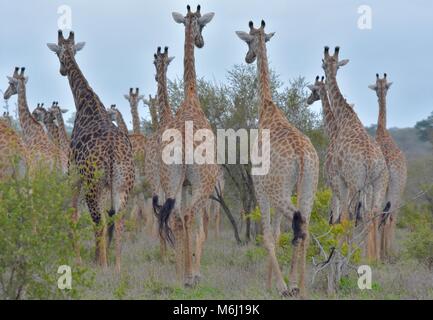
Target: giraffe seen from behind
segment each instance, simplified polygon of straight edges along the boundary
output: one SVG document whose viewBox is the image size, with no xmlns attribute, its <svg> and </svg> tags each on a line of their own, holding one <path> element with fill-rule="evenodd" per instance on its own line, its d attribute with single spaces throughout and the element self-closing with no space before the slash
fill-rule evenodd
<svg viewBox="0 0 433 320">
<path fill-rule="evenodd" d="M 383 212 L 383 208 L 388 180 L 388 173 L 385 160 L 379 145 L 369 136 L 354 110 L 346 101 L 339 88 L 336 77 L 338 69 L 347 64 L 348 60 L 339 60 L 339 47 L 335 48 L 334 56 L 329 53 L 329 47 L 325 47 L 322 67 L 325 71 L 326 79 L 325 83 L 333 113 L 338 124 L 338 133 L 335 139 L 335 147 L 333 161 L 337 164 L 338 172 L 338 180 L 339 195 L 341 206 L 340 210 L 341 220 L 348 219 L 350 215 L 354 215 L 362 228 L 367 228 L 367 239 L 364 254 L 369 260 L 377 260 L 380 256 L 380 250 L 378 234 L 379 215 Z"/>
<path fill-rule="evenodd" d="M 386 127 L 386 117 L 387 107 L 386 98 L 388 91 L 393 82 L 388 82 L 386 72 L 382 79 L 376 73 L 376 83 L 368 87 L 376 92 L 378 99 L 379 108 L 378 123 L 376 131 L 376 140 L 380 147 L 385 158 L 389 173 L 389 181 L 386 196 L 386 202 L 389 202 L 391 205 L 385 213 L 380 224 L 381 248 L 381 258 L 384 259 L 392 254 L 398 210 L 402 200 L 407 178 L 407 167 L 405 155 L 399 148 Z"/>
<path fill-rule="evenodd" d="M 276 284 L 279 294 L 306 297 L 305 275 L 306 271 L 306 254 L 309 241 L 308 225 L 317 187 L 319 174 L 319 158 L 310 140 L 289 122 L 280 108 L 273 102 L 270 86 L 270 79 L 266 45 L 275 33 L 265 33 L 265 23 L 262 19 L 261 27 L 255 28 L 251 20 L 249 24 L 250 32 L 236 32 L 240 39 L 247 43 L 248 49 L 245 60 L 249 65 L 257 59 L 257 67 L 260 103 L 259 108 L 259 137 L 265 129 L 270 131 L 270 150 L 262 150 L 262 152 L 270 152 L 269 172 L 264 175 L 254 175 L 253 179 L 257 200 L 262 214 L 263 237 L 264 245 L 268 252 L 268 272 L 267 287 L 272 288 L 272 274 L 276 274 Z M 284 280 L 276 254 L 276 244 L 279 240 L 281 219 L 284 215 L 291 221 L 294 237 L 292 242 L 293 250 L 289 279 L 289 289 Z M 297 192 L 297 206 L 293 205 L 291 198 L 295 188 Z M 275 214 L 271 220 L 271 209 L 275 210 Z"/>
</svg>

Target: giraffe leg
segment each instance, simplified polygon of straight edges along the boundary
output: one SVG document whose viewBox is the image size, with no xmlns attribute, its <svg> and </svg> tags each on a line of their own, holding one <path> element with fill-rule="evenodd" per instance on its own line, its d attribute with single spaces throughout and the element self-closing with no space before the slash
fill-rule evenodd
<svg viewBox="0 0 433 320">
<path fill-rule="evenodd" d="M 192 214 L 190 210 L 184 216 L 184 226 L 185 230 L 184 237 L 184 276 L 184 283 L 185 287 L 192 287 L 194 284 L 193 270 L 192 251 Z"/>
<path fill-rule="evenodd" d="M 72 215 L 72 221 L 74 230 L 73 231 L 73 248 L 76 255 L 76 262 L 78 265 L 82 265 L 82 261 L 80 251 L 80 245 L 76 230 L 77 226 L 80 216 L 78 209 L 78 204 L 79 194 L 80 194 L 79 190 L 76 190 L 73 195 L 72 200 L 72 206 L 73 210 Z"/>
<path fill-rule="evenodd" d="M 220 236 L 220 232 L 221 216 L 221 210 L 219 202 L 218 204 L 215 204 L 215 236 L 218 240 Z"/>
<path fill-rule="evenodd" d="M 198 211 L 197 216 L 197 221 L 198 221 L 197 225 L 196 240 L 195 257 L 194 278 L 194 283 L 197 284 L 201 279 L 201 275 L 200 271 L 201 265 L 201 260 L 203 249 L 203 245 L 206 239 L 206 235 L 204 229 L 204 220 L 205 219 L 200 216 Z"/>
<path fill-rule="evenodd" d="M 168 262 L 167 261 L 167 243 L 164 237 L 160 235 L 159 234 L 160 248 L 160 253 L 161 261 L 164 263 Z"/>
<path fill-rule="evenodd" d="M 268 273 L 275 273 L 276 279 L 276 285 L 279 293 L 283 296 L 287 296 L 288 294 L 287 286 L 282 275 L 277 258 L 276 254 L 275 245 L 275 238 L 274 240 L 271 224 L 271 219 L 269 199 L 259 192 L 258 192 L 258 201 L 261 211 L 262 216 L 263 236 L 264 245 L 268 252 L 269 258 Z"/>
<path fill-rule="evenodd" d="M 175 250 L 176 272 L 176 276 L 177 280 L 180 284 L 183 278 L 184 252 L 183 254 L 184 234 L 184 225 L 182 220 L 177 214 L 174 219 L 174 226 L 175 246 Z"/>
<path fill-rule="evenodd" d="M 205 235 L 205 239 L 209 238 L 208 237 L 209 224 L 210 216 L 210 210 L 211 206 L 209 205 L 207 205 L 205 209 L 203 211 L 203 215 L 202 222 L 203 230 Z M 208 202 L 212 201 L 214 200 L 208 200 Z"/>
<path fill-rule="evenodd" d="M 300 248 L 300 267 L 299 282 L 300 294 L 301 298 L 306 298 L 307 296 L 307 292 L 305 284 L 306 263 L 307 255 L 307 251 L 309 243 L 308 221 L 303 226 L 303 231 L 304 235 L 305 235 L 301 241 Z"/>
<path fill-rule="evenodd" d="M 115 241 L 116 261 L 116 272 L 120 273 L 121 271 L 121 257 L 122 241 L 122 237 L 124 226 L 124 219 L 123 214 L 120 213 L 120 217 L 116 217 L 115 226 Z"/>
<path fill-rule="evenodd" d="M 104 268 L 107 268 L 107 254 L 106 231 L 106 222 L 104 218 L 101 214 L 100 205 L 100 195 L 99 190 L 93 187 L 86 195 L 86 200 L 92 219 L 95 224 L 95 244 L 96 242 L 95 257 L 98 265 Z"/>
</svg>

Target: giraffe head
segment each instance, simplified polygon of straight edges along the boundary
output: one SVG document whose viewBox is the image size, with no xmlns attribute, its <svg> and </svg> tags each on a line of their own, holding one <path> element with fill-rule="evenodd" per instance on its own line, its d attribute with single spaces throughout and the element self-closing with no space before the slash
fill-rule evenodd
<svg viewBox="0 0 433 320">
<path fill-rule="evenodd" d="M 149 93 L 149 98 L 147 99 L 143 99 L 144 104 L 145 104 L 149 107 L 149 111 L 151 115 L 151 117 L 153 121 L 157 121 L 159 108 L 159 105 L 157 96 L 153 97 Z"/>
<path fill-rule="evenodd" d="M 10 112 L 6 111 L 2 113 L 4 114 L 2 115 L 4 116 L 0 117 L 0 121 L 5 122 L 7 126 L 11 127 L 12 125 L 12 118 L 9 113 Z"/>
<path fill-rule="evenodd" d="M 130 88 L 129 93 L 124 95 L 125 99 L 128 100 L 131 106 L 137 108 L 139 101 L 143 99 L 144 97 L 143 95 L 139 95 L 139 88 L 135 88 L 135 93 L 133 88 Z"/>
<path fill-rule="evenodd" d="M 324 70 L 327 78 L 332 77 L 336 77 L 337 72 L 340 67 L 345 65 L 350 61 L 347 59 L 339 60 L 339 52 L 340 48 L 339 47 L 335 47 L 334 55 L 330 55 L 329 52 L 329 47 L 326 46 L 324 49 L 324 57 L 322 60 L 322 67 Z"/>
<path fill-rule="evenodd" d="M 175 57 L 169 57 L 168 54 L 168 48 L 167 45 L 164 49 L 164 52 L 161 52 L 161 47 L 157 47 L 157 53 L 154 54 L 154 63 L 156 70 L 155 80 L 158 82 L 158 75 L 165 75 L 167 71 L 168 66 L 174 58 Z"/>
<path fill-rule="evenodd" d="M 74 33 L 72 30 L 70 33 L 68 39 L 65 39 L 61 30 L 58 30 L 58 44 L 50 43 L 47 44 L 48 48 L 52 51 L 58 56 L 60 63 L 60 75 L 67 76 L 66 62 L 71 61 L 77 52 L 81 50 L 85 46 L 85 42 L 75 43 L 74 37 Z"/>
<path fill-rule="evenodd" d="M 249 64 L 254 62 L 261 47 L 272 38 L 275 33 L 274 32 L 270 33 L 265 33 L 265 21 L 262 19 L 260 28 L 255 28 L 252 21 L 249 22 L 249 27 L 250 29 L 249 33 L 241 31 L 237 31 L 236 33 L 241 40 L 245 41 L 248 45 L 249 49 L 244 60 Z"/>
<path fill-rule="evenodd" d="M 369 85 L 369 88 L 375 91 L 378 97 L 385 97 L 389 88 L 390 88 L 393 82 L 388 82 L 386 73 L 385 72 L 383 78 L 380 78 L 379 74 L 376 74 L 376 83 L 372 85 Z"/>
<path fill-rule="evenodd" d="M 184 24 L 185 28 L 191 32 L 192 32 L 192 36 L 195 44 L 198 48 L 202 48 L 204 46 L 204 42 L 203 38 L 202 33 L 203 28 L 212 20 L 214 16 L 213 12 L 202 15 L 200 11 L 202 10 L 200 5 L 197 6 L 197 12 L 192 12 L 190 7 L 188 4 L 187 9 L 187 13 L 184 17 L 182 14 L 175 12 L 172 13 L 173 18 L 177 23 Z"/>
<path fill-rule="evenodd" d="M 10 77 L 8 76 L 9 85 L 5 92 L 4 93 L 4 99 L 7 100 L 12 96 L 18 93 L 19 88 L 27 83 L 28 79 L 29 78 L 24 75 L 25 69 L 23 66 L 20 71 L 19 67 L 15 67 L 14 74 Z"/>
<path fill-rule="evenodd" d="M 58 127 L 60 122 L 63 122 L 63 118 L 62 114 L 66 113 L 69 111 L 66 109 L 64 109 L 59 106 L 57 101 L 53 101 L 52 105 L 48 111 L 51 114 L 54 122 Z"/>
<path fill-rule="evenodd" d="M 46 124 L 48 121 L 48 113 L 46 109 L 44 107 L 44 103 L 38 103 L 36 108 L 33 110 L 32 114 L 35 119 L 42 124 Z"/>
<path fill-rule="evenodd" d="M 112 104 L 108 110 L 107 111 L 111 121 L 114 122 L 118 121 L 117 120 L 117 113 L 118 111 L 116 107 L 116 104 Z"/>
<path fill-rule="evenodd" d="M 311 90 L 311 94 L 310 95 L 307 99 L 307 104 L 310 105 L 314 103 L 316 101 L 320 100 L 321 94 L 326 93 L 326 90 L 323 75 L 322 77 L 316 76 L 315 83 L 311 85 L 306 86 Z"/>
</svg>

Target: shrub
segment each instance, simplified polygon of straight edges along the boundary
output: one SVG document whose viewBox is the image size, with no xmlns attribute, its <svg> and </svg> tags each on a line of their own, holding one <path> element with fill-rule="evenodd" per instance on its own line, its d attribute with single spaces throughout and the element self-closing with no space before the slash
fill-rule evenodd
<svg viewBox="0 0 433 320">
<path fill-rule="evenodd" d="M 80 286 L 89 284 L 88 274 L 85 269 L 74 266 L 75 254 L 73 250 L 71 237 L 72 233 L 71 210 L 71 180 L 57 172 L 53 172 L 42 166 L 31 176 L 26 176 L 22 179 L 14 178 L 0 182 L 0 298 L 7 299 L 37 299 L 77 297 Z M 58 278 L 62 276 L 56 272 L 60 265 L 69 265 L 72 269 L 72 289 L 60 290 L 57 285 Z M 82 230 L 76 230 L 79 236 Z"/>
</svg>

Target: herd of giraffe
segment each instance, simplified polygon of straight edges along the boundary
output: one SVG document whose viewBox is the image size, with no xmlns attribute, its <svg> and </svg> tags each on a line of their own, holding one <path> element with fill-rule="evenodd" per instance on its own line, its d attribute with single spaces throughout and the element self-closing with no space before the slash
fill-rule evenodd
<svg viewBox="0 0 433 320">
<path fill-rule="evenodd" d="M 199 282 L 202 251 L 207 234 L 210 206 L 217 206 L 210 199 L 217 184 L 223 189 L 224 172 L 216 163 L 194 164 L 167 164 L 161 159 L 162 149 L 171 142 L 161 139 L 165 130 L 176 129 L 185 136 L 185 121 L 193 121 L 193 130 L 212 129 L 198 99 L 194 51 L 204 46 L 202 30 L 214 18 L 214 13 L 201 14 L 199 5 L 194 13 L 187 5 L 187 14 L 173 13 L 173 20 L 185 27 L 184 56 L 184 100 L 174 114 L 170 105 L 167 84 L 167 69 L 173 58 L 168 56 L 168 49 L 159 47 L 153 59 L 156 70 L 157 96 L 147 100 L 133 87 L 125 97 L 129 101 L 134 131 L 130 133 L 121 114 L 114 104 L 107 109 L 89 84 L 75 59 L 75 54 L 85 46 L 83 42 L 76 43 L 73 31 L 66 40 L 62 31 L 58 31 L 58 43 L 47 45 L 58 57 L 60 64 L 60 74 L 68 79 L 75 103 L 76 115 L 72 135 L 68 136 L 62 116 L 65 111 L 55 101 L 48 110 L 40 103 L 31 114 L 27 102 L 25 68 L 16 68 L 9 79 L 9 86 L 4 95 L 5 100 L 17 93 L 20 133 L 12 127 L 9 115 L 5 113 L 0 120 L 0 178 L 4 179 L 17 174 L 21 176 L 35 169 L 41 161 L 65 174 L 75 169 L 79 173 L 72 201 L 74 209 L 73 217 L 77 222 L 79 197 L 85 200 L 95 226 L 96 260 L 100 266 L 107 267 L 107 247 L 115 232 L 116 271 L 120 271 L 123 222 L 128 198 L 132 199 L 133 209 L 139 217 L 144 215 L 145 194 L 131 191 L 145 183 L 149 185 L 154 214 L 146 217 L 160 240 L 161 255 L 165 257 L 168 243 L 174 246 L 176 276 L 187 286 L 193 286 Z M 349 62 L 339 59 L 339 46 L 331 56 L 327 46 L 321 63 L 326 77 L 316 77 L 307 103 L 311 104 L 318 100 L 322 103 L 325 131 L 329 139 L 324 166 L 326 181 L 332 191 L 330 224 L 340 223 L 345 220 L 353 219 L 367 230 L 364 254 L 370 260 L 385 259 L 391 253 L 398 209 L 406 181 L 406 164 L 404 155 L 398 148 L 386 128 L 386 94 L 392 83 L 378 75 L 375 84 L 369 87 L 377 93 L 379 104 L 379 118 L 375 141 L 369 136 L 353 108 L 343 97 L 336 78 L 338 69 Z M 254 187 L 262 218 L 263 242 L 268 254 L 267 288 L 272 288 L 273 276 L 279 293 L 284 296 L 305 296 L 306 253 L 309 241 L 309 222 L 319 178 L 319 159 L 314 147 L 308 137 L 291 124 L 272 99 L 266 44 L 275 33 L 265 33 L 265 21 L 257 28 L 249 21 L 249 32 L 235 32 L 247 44 L 249 49 L 244 60 L 249 64 L 257 60 L 259 92 L 259 133 L 266 129 L 270 131 L 270 146 L 258 144 L 262 151 L 270 153 L 270 166 L 268 174 L 253 176 Z M 285 282 L 276 254 L 281 222 L 284 217 L 291 221 L 294 235 L 289 284 Z M 144 136 L 137 108 L 141 100 L 148 105 L 152 119 L 152 133 Z M 10 157 L 18 155 L 15 167 L 10 164 Z M 79 245 L 75 244 L 77 259 L 81 262 Z M 292 203 L 292 194 L 297 195 L 297 204 Z M 188 140 L 181 145 L 183 155 Z M 192 141 L 195 148 L 198 141 Z"/>
</svg>

